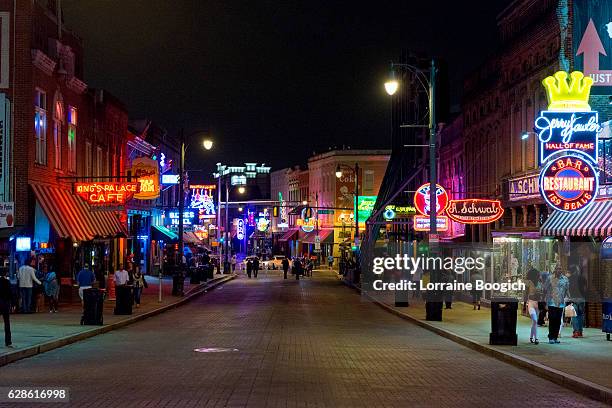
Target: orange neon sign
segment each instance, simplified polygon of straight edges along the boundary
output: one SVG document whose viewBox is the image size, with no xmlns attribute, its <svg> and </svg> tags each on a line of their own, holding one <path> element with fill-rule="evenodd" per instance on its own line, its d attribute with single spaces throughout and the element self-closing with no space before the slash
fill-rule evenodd
<svg viewBox="0 0 612 408">
<path fill-rule="evenodd" d="M 96 206 L 124 204 L 139 192 L 139 182 L 92 182 L 88 183 L 74 183 L 74 192 L 91 205 L 96 205 Z"/>
</svg>

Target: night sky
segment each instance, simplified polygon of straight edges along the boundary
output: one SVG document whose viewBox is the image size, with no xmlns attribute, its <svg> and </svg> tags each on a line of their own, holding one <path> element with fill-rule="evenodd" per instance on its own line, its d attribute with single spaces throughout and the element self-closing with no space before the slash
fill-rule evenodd
<svg viewBox="0 0 612 408">
<path fill-rule="evenodd" d="M 246 161 L 266 162 L 276 169 L 304 162 L 312 153 L 326 151 L 330 146 L 360 148 L 388 148 L 390 141 L 389 101 L 382 86 L 388 72 L 388 65 L 404 48 L 443 58 L 449 63 L 452 102 L 456 105 L 460 102 L 461 78 L 493 52 L 496 44 L 495 17 L 507 0 L 338 2 L 328 1 L 258 1 L 100 0 L 94 1 L 62 0 L 66 25 L 82 37 L 85 44 L 85 79 L 90 87 L 105 88 L 125 102 L 131 118 L 149 117 L 174 132 L 183 125 L 188 131 L 203 130 L 211 132 L 216 142 L 215 148 L 206 154 L 194 138 L 188 152 L 188 168 L 211 171 L 217 161 L 237 164 Z"/>
</svg>

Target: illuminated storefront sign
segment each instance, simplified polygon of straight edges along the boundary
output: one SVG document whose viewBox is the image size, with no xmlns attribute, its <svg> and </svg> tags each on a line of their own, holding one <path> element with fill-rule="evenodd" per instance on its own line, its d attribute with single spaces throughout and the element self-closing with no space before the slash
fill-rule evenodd
<svg viewBox="0 0 612 408">
<path fill-rule="evenodd" d="M 405 206 L 387 205 L 383 213 L 383 217 L 387 220 L 391 220 L 397 218 L 405 218 L 416 214 L 416 208 L 413 206 Z"/>
<path fill-rule="evenodd" d="M 164 217 L 164 225 L 174 225 L 179 226 L 179 212 L 175 210 L 167 210 Z M 183 212 L 183 225 L 193 225 L 195 218 L 195 211 L 191 210 L 187 210 Z"/>
<path fill-rule="evenodd" d="M 463 199 L 459 200 L 450 200 L 449 204 L 446 210 L 448 217 L 457 222 L 465 224 L 484 224 L 493 222 L 499 219 L 503 216 L 504 211 L 499 200 L 469 199 Z"/>
<path fill-rule="evenodd" d="M 90 183 L 74 183 L 74 192 L 91 205 L 125 204 L 128 201 L 138 192 L 139 183 L 135 182 L 92 182 Z"/>
<path fill-rule="evenodd" d="M 167 185 L 175 185 L 179 183 L 179 175 L 171 174 L 163 174 L 162 177 L 162 184 Z"/>
<path fill-rule="evenodd" d="M 540 145 L 540 163 L 544 163 L 550 157 L 556 153 L 561 152 L 576 152 L 581 153 L 590 158 L 593 162 L 597 161 L 598 154 L 597 147 L 597 135 L 601 130 L 598 120 L 598 113 L 594 111 L 586 112 L 574 112 L 542 111 L 535 122 L 535 128 L 538 134 Z"/>
<path fill-rule="evenodd" d="M 267 209 L 264 209 L 264 211 L 259 213 L 259 217 L 257 220 L 256 226 L 257 230 L 261 232 L 265 232 L 269 229 L 271 222 Z"/>
<path fill-rule="evenodd" d="M 131 169 L 132 175 L 136 178 L 139 185 L 139 191 L 134 194 L 134 198 L 144 200 L 152 200 L 158 198 L 160 193 L 159 178 L 159 169 L 156 162 L 152 159 L 147 157 L 140 157 L 133 160 Z"/>
<path fill-rule="evenodd" d="M 538 173 L 533 175 L 517 178 L 508 180 L 509 192 L 508 201 L 516 201 L 540 197 L 539 186 L 539 177 Z"/>
<path fill-rule="evenodd" d="M 540 176 L 540 188 L 542 196 L 549 205 L 557 210 L 569 212 L 583 210 L 592 202 L 596 196 L 598 185 L 597 175 L 594 166 L 584 159 L 572 156 L 564 156 L 556 160 L 550 162 L 542 168 Z"/>
<path fill-rule="evenodd" d="M 216 189 L 216 187 L 213 183 L 212 185 L 190 185 L 191 195 L 190 207 L 195 209 L 199 209 L 200 218 L 215 218 L 216 212 L 214 201 L 214 197 L 212 190 Z"/>
<path fill-rule="evenodd" d="M 283 200 L 283 196 L 281 191 L 278 193 L 280 205 L 280 219 L 277 225 L 278 228 L 286 228 L 289 226 L 288 221 L 288 214 L 286 201 Z"/>
<path fill-rule="evenodd" d="M 235 219 L 236 231 L 236 238 L 239 240 L 243 240 L 245 237 L 245 227 L 244 220 L 242 219 Z"/>
<path fill-rule="evenodd" d="M 414 203 L 417 210 L 420 214 L 425 215 L 429 215 L 430 211 L 430 183 L 427 183 L 420 186 L 415 193 L 414 199 Z M 448 204 L 448 196 L 446 191 L 441 185 L 436 185 L 436 213 L 441 214 L 445 209 Z"/>
<path fill-rule="evenodd" d="M 414 231 L 430 231 L 430 220 L 429 216 L 421 215 L 414 215 Z M 448 217 L 444 216 L 436 216 L 437 231 L 447 231 L 449 222 L 448 221 Z"/>
<path fill-rule="evenodd" d="M 370 216 L 374 208 L 376 202 L 377 196 L 358 196 L 358 221 L 361 223 L 365 223 Z"/>
<path fill-rule="evenodd" d="M 306 217 L 306 208 L 303 208 L 301 214 L 301 218 L 296 220 L 296 225 L 300 226 L 303 232 L 307 232 L 305 233 L 312 232 L 316 227 L 316 223 L 317 221 L 315 217 L 307 218 Z M 320 226 L 320 221 L 319 223 L 319 228 Z"/>
<path fill-rule="evenodd" d="M 601 130 L 598 120 L 598 113 L 592 111 L 588 103 L 593 79 L 575 71 L 570 74 L 560 71 L 542 81 L 548 97 L 548 111 L 542 112 L 535 124 L 540 143 L 540 160 L 542 164 L 539 180 L 539 189 L 546 203 L 557 210 L 567 212 L 584 210 L 596 198 L 598 186 L 598 175 L 595 164 L 598 157 L 597 147 L 598 135 Z"/>
</svg>

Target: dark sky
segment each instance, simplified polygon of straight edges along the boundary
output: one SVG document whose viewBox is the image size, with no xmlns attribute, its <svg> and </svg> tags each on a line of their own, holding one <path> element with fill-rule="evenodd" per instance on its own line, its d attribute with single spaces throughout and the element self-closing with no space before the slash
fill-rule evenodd
<svg viewBox="0 0 612 408">
<path fill-rule="evenodd" d="M 382 87 L 390 63 L 405 48 L 448 60 L 453 100 L 458 103 L 462 75 L 475 67 L 494 49 L 496 42 L 495 15 L 507 1 L 498 0 L 432 1 L 329 1 L 257 0 L 253 1 L 121 0 L 62 0 L 66 25 L 78 33 L 85 41 L 85 79 L 90 87 L 105 88 L 125 102 L 132 118 L 149 117 L 175 132 L 181 125 L 190 131 L 202 129 L 213 133 L 216 144 L 214 150 L 204 153 L 195 139 L 188 153 L 188 166 L 209 171 L 218 160 L 235 164 L 247 161 L 265 162 L 275 169 L 302 162 L 314 151 L 325 151 L 330 146 L 349 145 L 354 148 L 388 148 L 390 140 L 389 101 Z"/>
</svg>

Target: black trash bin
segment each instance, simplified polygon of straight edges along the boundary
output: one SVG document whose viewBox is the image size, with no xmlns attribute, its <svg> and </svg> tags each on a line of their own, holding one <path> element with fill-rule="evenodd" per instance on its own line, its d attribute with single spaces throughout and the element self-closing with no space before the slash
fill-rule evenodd
<svg viewBox="0 0 612 408">
<path fill-rule="evenodd" d="M 80 324 L 83 325 L 103 325 L 103 305 L 104 297 L 102 291 L 96 288 L 83 289 L 83 313 Z"/>
<path fill-rule="evenodd" d="M 609 342 L 611 340 L 612 328 L 612 298 L 606 298 L 602 300 L 602 331 L 606 334 L 606 338 Z"/>
<path fill-rule="evenodd" d="M 201 280 L 200 268 L 194 267 L 192 268 L 191 269 L 190 284 L 200 284 Z"/>
<path fill-rule="evenodd" d="M 517 323 L 518 300 L 515 298 L 493 298 L 491 301 L 491 330 L 489 344 L 494 345 L 517 345 L 518 338 L 516 333 Z"/>
<path fill-rule="evenodd" d="M 129 285 L 120 285 L 116 287 L 116 303 L 114 311 L 114 315 L 132 315 L 132 306 L 134 301 L 133 290 L 133 286 Z"/>
<path fill-rule="evenodd" d="M 173 276 L 173 280 L 172 295 L 175 296 L 183 296 L 184 292 L 184 276 L 182 272 L 176 272 Z"/>
</svg>

